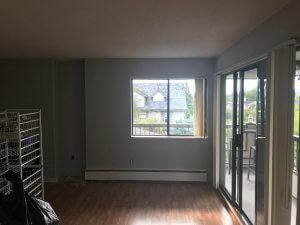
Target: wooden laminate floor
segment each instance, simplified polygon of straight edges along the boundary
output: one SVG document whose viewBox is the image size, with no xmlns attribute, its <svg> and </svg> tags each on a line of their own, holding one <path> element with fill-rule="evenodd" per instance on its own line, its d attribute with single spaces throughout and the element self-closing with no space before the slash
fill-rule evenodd
<svg viewBox="0 0 300 225">
<path fill-rule="evenodd" d="M 219 196 L 216 192 L 210 185 L 206 184 L 172 183 L 106 182 L 83 182 L 81 183 L 47 183 L 45 186 L 45 199 L 50 202 L 58 215 L 62 225 L 238 225 L 238 221 L 234 218 L 224 206 Z"/>
</svg>

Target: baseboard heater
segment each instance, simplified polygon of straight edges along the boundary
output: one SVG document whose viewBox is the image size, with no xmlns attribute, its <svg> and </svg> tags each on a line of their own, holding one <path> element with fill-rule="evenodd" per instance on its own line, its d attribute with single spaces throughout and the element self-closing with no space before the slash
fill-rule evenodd
<svg viewBox="0 0 300 225">
<path fill-rule="evenodd" d="M 106 181 L 110 180 L 121 181 L 127 180 L 134 181 L 171 181 L 194 182 L 207 182 L 207 174 L 206 170 L 144 170 L 122 169 L 86 169 L 85 174 L 85 180 L 101 180 Z"/>
</svg>

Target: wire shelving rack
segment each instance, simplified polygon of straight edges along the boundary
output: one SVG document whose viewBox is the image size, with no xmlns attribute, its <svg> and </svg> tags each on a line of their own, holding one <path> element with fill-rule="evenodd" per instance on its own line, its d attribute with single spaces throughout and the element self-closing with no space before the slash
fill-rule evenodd
<svg viewBox="0 0 300 225">
<path fill-rule="evenodd" d="M 10 184 L 2 177 L 8 169 L 12 170 L 18 173 L 23 183 L 25 191 L 26 191 L 33 196 L 43 199 L 44 195 L 43 168 L 42 134 L 41 114 L 41 110 L 7 110 L 4 112 L 0 113 L 0 181 L 0 192 L 6 194 L 11 191 Z"/>
</svg>

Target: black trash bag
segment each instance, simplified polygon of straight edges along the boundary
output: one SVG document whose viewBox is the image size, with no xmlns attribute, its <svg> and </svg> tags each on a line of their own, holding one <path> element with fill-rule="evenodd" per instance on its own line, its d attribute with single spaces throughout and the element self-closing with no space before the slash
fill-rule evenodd
<svg viewBox="0 0 300 225">
<path fill-rule="evenodd" d="M 49 203 L 31 196 L 27 193 L 24 190 L 22 181 L 19 178 L 14 172 L 8 171 L 5 176 L 7 180 L 12 183 L 13 190 L 11 194 L 6 196 L 0 195 L 0 225 L 59 225 L 59 220 L 57 216 L 52 208 Z"/>
<path fill-rule="evenodd" d="M 59 225 L 59 220 L 57 216 L 52 208 L 49 203 L 31 196 L 25 192 L 25 196 L 29 214 L 31 219 L 32 225 Z"/>
<path fill-rule="evenodd" d="M 17 174 L 11 171 L 8 171 L 5 175 L 6 179 L 11 182 L 13 192 L 8 195 L 4 195 L 0 194 L 0 224 L 3 225 L 32 225 L 28 212 L 26 203 L 25 194 L 22 181 L 19 179 Z"/>
</svg>

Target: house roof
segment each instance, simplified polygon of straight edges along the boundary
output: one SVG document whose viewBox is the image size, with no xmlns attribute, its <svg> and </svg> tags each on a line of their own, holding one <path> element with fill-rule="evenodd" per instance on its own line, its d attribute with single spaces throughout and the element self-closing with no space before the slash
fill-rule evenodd
<svg viewBox="0 0 300 225">
<path fill-rule="evenodd" d="M 165 83 L 156 83 L 158 84 L 150 83 L 135 83 L 137 84 L 134 84 L 135 91 L 136 89 L 138 94 L 138 91 L 144 94 L 144 96 L 149 97 L 154 97 L 152 96 L 158 92 L 158 91 L 165 97 L 167 97 L 167 84 Z"/>
<path fill-rule="evenodd" d="M 148 111 L 166 111 L 167 109 L 167 101 L 159 102 L 161 101 L 154 102 L 152 98 L 157 92 L 159 92 L 165 97 L 167 97 L 167 84 L 162 83 L 158 84 L 148 83 L 137 83 L 135 84 L 134 85 L 134 90 L 136 93 L 146 97 L 146 99 L 144 107 L 140 107 L 141 110 Z M 185 87 L 183 83 L 170 83 L 170 111 L 177 111 L 186 110 L 187 108 L 186 102 Z"/>
</svg>

